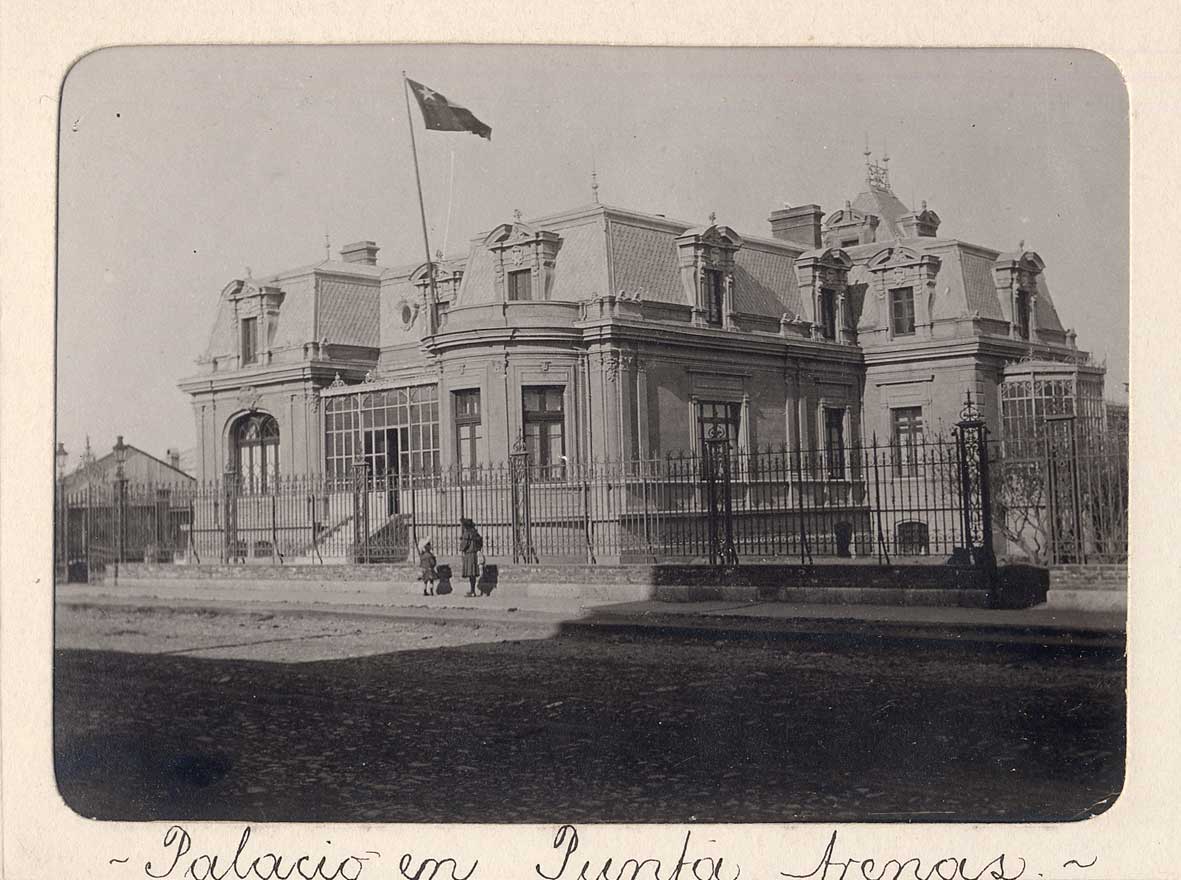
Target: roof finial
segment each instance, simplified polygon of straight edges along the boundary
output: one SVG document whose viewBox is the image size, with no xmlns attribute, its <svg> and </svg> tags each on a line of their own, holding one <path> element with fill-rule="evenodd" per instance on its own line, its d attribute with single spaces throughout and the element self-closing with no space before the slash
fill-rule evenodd
<svg viewBox="0 0 1181 880">
<path fill-rule="evenodd" d="M 437 248 L 435 253 L 435 257 L 437 261 L 442 261 L 444 256 L 442 248 Z"/>
<path fill-rule="evenodd" d="M 252 271 L 250 266 L 246 266 L 245 268 L 246 274 L 247 279 L 252 279 Z"/>
<path fill-rule="evenodd" d="M 326 229 L 324 236 L 325 258 L 325 262 L 330 261 L 331 257 L 331 245 L 328 231 Z"/>
<path fill-rule="evenodd" d="M 715 225 L 717 217 L 716 212 L 711 211 L 709 215 L 709 221 L 710 225 Z"/>
<path fill-rule="evenodd" d="M 591 186 L 593 201 L 595 204 L 599 204 L 598 190 L 599 186 L 597 180 L 597 168 L 593 141 L 591 147 L 592 172 L 591 173 Z"/>
<path fill-rule="evenodd" d="M 1023 254 L 1025 250 L 1025 239 L 1019 240 L 1018 251 Z"/>
<path fill-rule="evenodd" d="M 522 212 L 518 209 L 514 209 L 513 214 L 514 221 L 520 222 L 522 218 Z"/>
</svg>

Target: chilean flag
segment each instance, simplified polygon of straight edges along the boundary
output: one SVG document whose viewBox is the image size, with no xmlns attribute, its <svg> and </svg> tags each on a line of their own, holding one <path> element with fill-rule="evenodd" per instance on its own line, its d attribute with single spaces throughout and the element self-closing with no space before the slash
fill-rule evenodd
<svg viewBox="0 0 1181 880">
<path fill-rule="evenodd" d="M 444 131 L 466 131 L 491 141 L 491 127 L 480 121 L 467 109 L 450 101 L 443 95 L 417 82 L 407 79 L 420 108 L 426 129 Z"/>
</svg>

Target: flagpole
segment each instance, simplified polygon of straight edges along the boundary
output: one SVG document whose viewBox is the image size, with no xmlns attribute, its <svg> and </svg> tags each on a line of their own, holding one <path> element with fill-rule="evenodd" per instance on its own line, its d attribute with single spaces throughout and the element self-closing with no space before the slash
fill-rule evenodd
<svg viewBox="0 0 1181 880">
<path fill-rule="evenodd" d="M 436 310 L 437 296 L 435 286 L 434 269 L 430 251 L 417 152 L 410 103 L 408 79 L 403 69 L 404 93 L 412 150 L 423 237 L 427 263 L 429 297 L 428 324 L 428 335 L 433 335 L 435 331 Z"/>
</svg>

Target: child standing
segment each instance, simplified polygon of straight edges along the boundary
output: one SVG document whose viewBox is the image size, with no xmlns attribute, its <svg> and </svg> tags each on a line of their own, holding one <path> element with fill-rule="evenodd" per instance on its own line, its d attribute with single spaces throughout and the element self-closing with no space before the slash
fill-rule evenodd
<svg viewBox="0 0 1181 880">
<path fill-rule="evenodd" d="M 437 579 L 436 568 L 436 558 L 432 550 L 431 541 L 427 539 L 422 542 L 420 549 L 420 578 L 424 585 L 423 596 L 434 595 L 434 585 Z"/>
</svg>

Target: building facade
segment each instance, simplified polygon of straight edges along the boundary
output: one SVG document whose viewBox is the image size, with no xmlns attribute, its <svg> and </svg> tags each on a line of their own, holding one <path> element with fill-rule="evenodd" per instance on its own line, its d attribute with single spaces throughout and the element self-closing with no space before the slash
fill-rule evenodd
<svg viewBox="0 0 1181 880">
<path fill-rule="evenodd" d="M 525 448 L 536 466 L 555 469 L 592 460 L 630 461 L 700 451 L 706 433 L 722 433 L 740 453 L 781 447 L 822 452 L 840 464 L 845 447 L 869 443 L 910 443 L 949 431 L 970 391 L 995 437 L 1017 436 L 1040 396 L 1067 393 L 1081 415 L 1102 414 L 1102 374 L 1063 326 L 1049 291 L 1044 260 L 1024 248 L 1007 252 L 940 235 L 941 219 L 924 204 L 912 211 L 893 194 L 884 167 L 870 163 L 862 193 L 826 216 L 816 204 L 774 210 L 766 237 L 737 231 L 712 217 L 701 225 L 599 204 L 525 220 L 518 214 L 472 241 L 466 255 L 416 265 L 382 266 L 370 240 L 346 246 L 339 258 L 269 276 L 233 280 L 221 291 L 208 347 L 180 387 L 192 398 L 197 430 L 197 478 L 211 479 L 232 471 L 243 487 L 262 489 L 283 476 L 320 474 L 344 480 L 362 462 L 372 475 L 387 477 L 503 462 L 514 448 Z"/>
</svg>

